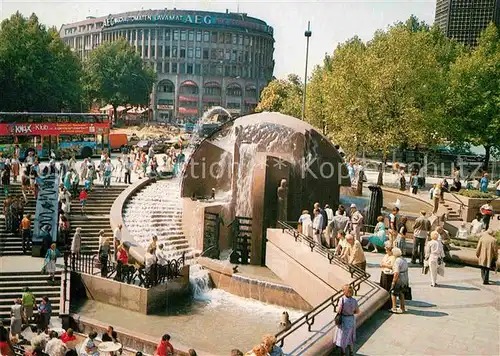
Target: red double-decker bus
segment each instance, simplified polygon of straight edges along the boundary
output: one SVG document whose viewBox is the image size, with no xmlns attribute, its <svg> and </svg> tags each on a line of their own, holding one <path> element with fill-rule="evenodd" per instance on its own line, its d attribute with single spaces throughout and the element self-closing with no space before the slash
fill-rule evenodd
<svg viewBox="0 0 500 356">
<path fill-rule="evenodd" d="M 0 151 L 12 156 L 19 147 L 20 159 L 24 159 L 29 151 L 36 152 L 39 158 L 48 158 L 52 151 L 59 157 L 69 157 L 73 155 L 85 158 L 100 154 L 104 151 L 109 152 L 109 143 L 110 121 L 108 115 L 88 113 L 58 113 L 0 112 Z"/>
</svg>

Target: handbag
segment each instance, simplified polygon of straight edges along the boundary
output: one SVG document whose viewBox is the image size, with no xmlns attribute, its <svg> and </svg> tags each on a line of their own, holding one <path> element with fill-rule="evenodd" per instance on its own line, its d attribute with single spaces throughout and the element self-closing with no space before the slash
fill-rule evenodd
<svg viewBox="0 0 500 356">
<path fill-rule="evenodd" d="M 336 326 L 340 326 L 342 323 L 342 313 L 340 312 L 338 313 L 337 313 L 334 319 L 335 324 Z"/>
<path fill-rule="evenodd" d="M 410 300 L 411 302 L 412 298 L 412 294 L 411 287 L 406 287 L 404 291 L 404 296 L 405 300 Z"/>
</svg>

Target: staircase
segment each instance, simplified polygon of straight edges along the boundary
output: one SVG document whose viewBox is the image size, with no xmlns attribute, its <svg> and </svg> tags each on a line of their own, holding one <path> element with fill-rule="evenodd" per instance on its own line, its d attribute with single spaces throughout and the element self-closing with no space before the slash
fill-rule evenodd
<svg viewBox="0 0 500 356">
<path fill-rule="evenodd" d="M 41 302 L 41 298 L 46 296 L 50 299 L 52 306 L 52 317 L 58 316 L 60 308 L 60 301 L 61 279 L 60 272 L 56 272 L 55 282 L 49 282 L 46 275 L 41 275 L 40 272 L 0 272 L 0 320 L 10 320 L 10 309 L 13 304 L 15 299 L 21 297 L 25 287 L 29 287 L 37 299 L 37 304 Z"/>
<path fill-rule="evenodd" d="M 182 200 L 180 196 L 179 180 L 175 179 L 169 179 L 167 180 L 161 180 L 145 187 L 129 200 L 125 207 L 124 222 L 130 234 L 140 246 L 147 248 L 151 241 L 154 234 L 158 237 L 158 245 L 163 244 L 166 255 L 168 259 L 181 257 L 184 252 L 186 260 L 194 258 L 197 254 L 189 244 L 183 233 L 182 224 Z"/>
<path fill-rule="evenodd" d="M 16 235 L 6 231 L 5 220 L 3 213 L 3 206 L 5 197 L 1 191 L 0 196 L 0 256 L 17 255 L 23 255 L 22 246 L 22 239 L 20 235 Z M 33 195 L 28 195 L 28 202 L 25 206 L 24 211 L 25 214 L 30 214 L 32 219 L 32 227 L 33 225 L 33 219 L 35 215 L 35 211 L 36 207 L 35 202 Z M 12 196 L 22 196 L 20 183 L 14 183 L 10 185 L 10 190 L 9 194 Z"/>
<path fill-rule="evenodd" d="M 110 227 L 109 214 L 111 207 L 118 196 L 127 186 L 125 185 L 116 185 L 106 189 L 101 185 L 96 184 L 93 191 L 89 193 L 89 196 L 85 208 L 85 213 L 81 215 L 81 205 L 78 198 L 74 198 L 71 203 L 70 220 L 71 231 L 70 234 L 70 242 L 77 227 L 81 227 L 82 245 L 82 251 L 97 253 L 99 244 L 99 232 L 101 229 L 105 231 L 105 236 L 112 237 L 112 232 Z"/>
</svg>

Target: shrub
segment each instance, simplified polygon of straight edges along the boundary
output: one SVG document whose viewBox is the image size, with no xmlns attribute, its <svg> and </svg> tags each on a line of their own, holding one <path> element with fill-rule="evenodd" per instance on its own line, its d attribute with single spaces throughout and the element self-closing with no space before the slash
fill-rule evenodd
<svg viewBox="0 0 500 356">
<path fill-rule="evenodd" d="M 491 193 L 483 193 L 478 190 L 469 190 L 463 189 L 458 192 L 459 196 L 460 195 L 471 198 L 493 199 L 495 199 L 495 196 Z"/>
</svg>

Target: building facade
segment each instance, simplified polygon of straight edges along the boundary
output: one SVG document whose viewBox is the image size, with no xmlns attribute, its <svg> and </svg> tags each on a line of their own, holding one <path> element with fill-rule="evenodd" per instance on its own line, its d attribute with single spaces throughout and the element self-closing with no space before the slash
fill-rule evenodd
<svg viewBox="0 0 500 356">
<path fill-rule="evenodd" d="M 60 30 L 61 38 L 83 59 L 87 58 L 92 50 L 105 41 L 114 41 L 124 37 L 136 49 L 145 63 L 155 69 L 157 80 L 151 91 L 150 104 L 155 119 L 171 122 L 175 120 L 182 121 L 199 117 L 209 108 L 215 106 L 224 106 L 232 115 L 241 115 L 253 112 L 257 104 L 260 93 L 272 78 L 274 67 L 273 55 L 274 51 L 273 28 L 261 20 L 239 13 L 221 13 L 171 9 L 130 12 L 96 18 L 90 17 L 83 21 L 63 25 Z"/>
<path fill-rule="evenodd" d="M 468 45 L 475 46 L 482 31 L 487 27 L 490 22 L 494 22 L 498 28 L 500 24 L 500 0 L 437 0 L 436 5 L 435 23 L 444 31 L 447 37 L 453 38 L 460 42 Z"/>
</svg>

